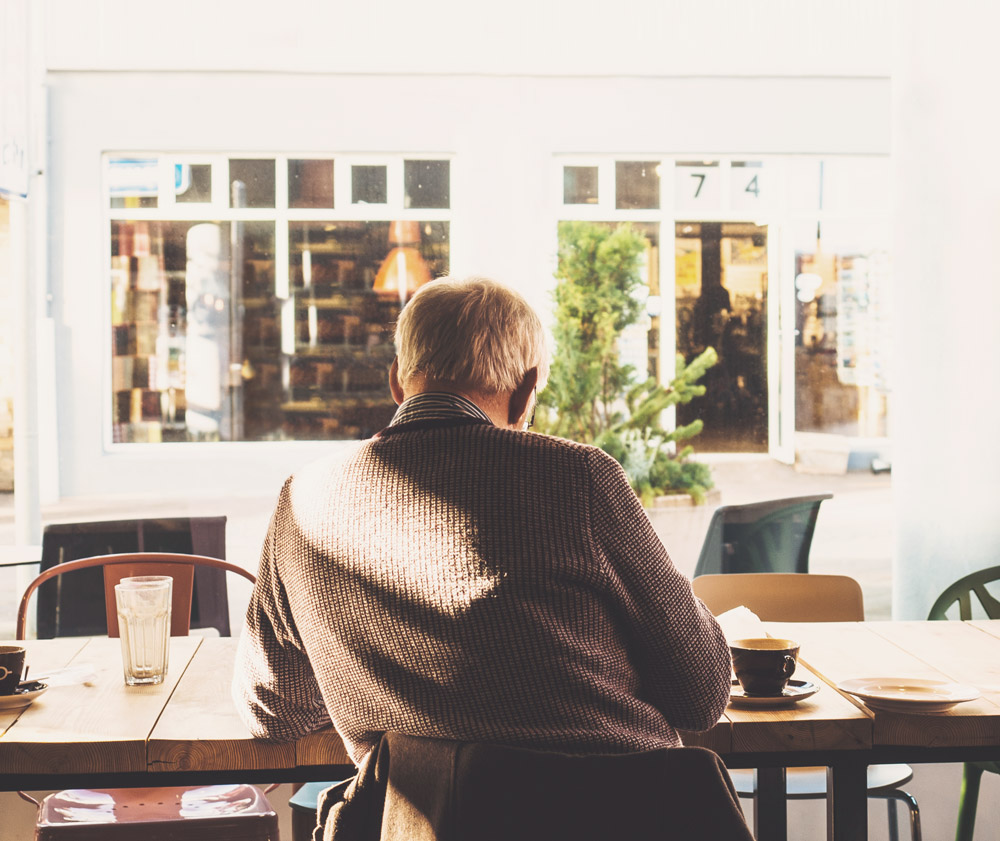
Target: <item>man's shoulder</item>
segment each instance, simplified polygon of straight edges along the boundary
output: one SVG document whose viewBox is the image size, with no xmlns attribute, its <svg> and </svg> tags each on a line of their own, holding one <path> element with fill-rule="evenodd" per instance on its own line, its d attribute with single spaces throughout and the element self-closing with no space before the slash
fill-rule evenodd
<svg viewBox="0 0 1000 841">
<path fill-rule="evenodd" d="M 510 435 L 518 439 L 519 445 L 534 451 L 533 456 L 566 465 L 573 464 L 580 470 L 585 471 L 594 479 L 600 481 L 607 480 L 616 481 L 624 478 L 624 473 L 620 464 L 610 455 L 599 447 L 545 434 L 532 432 L 524 433 L 511 432 Z"/>
</svg>

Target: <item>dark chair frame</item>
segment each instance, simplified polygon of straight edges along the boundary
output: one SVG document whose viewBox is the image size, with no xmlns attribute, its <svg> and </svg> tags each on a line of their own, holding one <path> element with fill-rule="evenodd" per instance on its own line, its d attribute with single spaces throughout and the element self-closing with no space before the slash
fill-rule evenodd
<svg viewBox="0 0 1000 841">
<path fill-rule="evenodd" d="M 226 516 L 197 516 L 76 522 L 49 524 L 43 530 L 40 571 L 80 558 L 136 552 L 166 552 L 225 559 Z M 105 615 L 104 584 L 100 571 L 75 573 L 71 579 L 59 579 L 42 587 L 38 595 L 36 618 L 38 638 L 97 635 L 105 634 Z M 231 632 L 225 572 L 209 567 L 197 567 L 195 573 L 191 612 L 191 628 L 215 628 L 221 636 L 229 636 Z"/>
<path fill-rule="evenodd" d="M 713 513 L 693 577 L 708 574 L 778 572 L 807 574 L 810 550 L 820 505 L 823 500 L 833 498 L 831 492 L 735 505 L 721 506 Z"/>
<path fill-rule="evenodd" d="M 932 620 L 948 620 L 947 611 L 955 604 L 959 604 L 959 619 L 966 621 L 973 619 L 973 595 L 977 599 L 986 615 L 991 619 L 1000 619 L 1000 601 L 986 590 L 986 584 L 1000 581 L 1000 565 L 973 572 L 960 578 L 944 590 L 931 607 L 928 618 Z M 972 841 L 974 833 L 981 779 L 984 772 L 1000 774 L 1000 761 L 975 761 L 964 763 L 956 829 L 956 841 Z"/>
</svg>

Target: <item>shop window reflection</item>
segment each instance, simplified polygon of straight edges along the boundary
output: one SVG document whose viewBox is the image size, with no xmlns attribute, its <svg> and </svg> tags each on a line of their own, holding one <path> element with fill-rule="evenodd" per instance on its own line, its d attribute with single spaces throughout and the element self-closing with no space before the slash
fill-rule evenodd
<svg viewBox="0 0 1000 841">
<path fill-rule="evenodd" d="M 276 294 L 275 223 L 271 221 L 226 222 L 118 220 L 111 223 L 113 439 L 120 443 L 358 438 L 370 436 L 389 421 L 395 408 L 385 383 L 393 354 L 392 327 L 411 289 L 405 284 L 388 296 L 374 290 L 376 275 L 394 246 L 391 233 L 396 227 L 415 232 L 411 244 L 424 269 L 423 280 L 448 273 L 449 222 L 415 220 L 404 225 L 382 221 L 290 222 L 288 232 L 290 255 L 285 295 Z"/>
<path fill-rule="evenodd" d="M 563 166 L 563 204 L 597 204 L 599 199 L 598 188 L 598 166 Z"/>
<path fill-rule="evenodd" d="M 175 201 L 179 203 L 210 203 L 212 198 L 212 181 L 211 164 L 175 164 Z"/>
<path fill-rule="evenodd" d="M 352 204 L 386 204 L 388 195 L 387 186 L 387 168 L 382 166 L 354 165 L 352 169 Z"/>
<path fill-rule="evenodd" d="M 350 164 L 354 203 L 384 204 L 390 194 L 397 206 L 378 209 L 379 219 L 317 219 L 316 209 L 333 210 L 335 158 L 231 158 L 203 164 L 168 156 L 140 158 L 109 154 L 105 160 L 110 203 L 112 441 L 131 443 L 349 439 L 369 436 L 389 422 L 395 408 L 387 387 L 387 371 L 394 353 L 392 330 L 401 307 L 420 285 L 449 272 L 450 224 L 440 211 L 450 207 L 450 160 L 405 160 L 398 166 Z M 410 218 L 403 203 L 437 209 L 437 219 Z M 288 192 L 279 196 L 275 176 L 277 166 L 288 167 Z M 230 187 L 221 207 L 212 202 L 213 182 Z M 191 219 L 176 219 L 200 204 L 213 208 L 207 219 L 201 210 Z M 242 212 L 267 206 L 276 210 L 268 214 Z M 400 181 L 389 191 L 388 174 Z"/>
<path fill-rule="evenodd" d="M 275 208 L 275 161 L 271 159 L 230 159 L 229 164 L 230 196 L 230 206 L 236 208 L 244 207 L 251 208 Z"/>
<path fill-rule="evenodd" d="M 288 161 L 288 188 L 290 208 L 334 208 L 334 161 L 327 159 L 307 159 L 299 160 L 293 159 Z"/>
<path fill-rule="evenodd" d="M 616 190 L 616 209 L 658 209 L 660 205 L 660 163 L 656 161 L 617 161 L 615 182 Z"/>
<path fill-rule="evenodd" d="M 404 165 L 404 208 L 448 208 L 450 204 L 450 162 L 445 160 L 405 160 Z"/>
<path fill-rule="evenodd" d="M 820 224 L 802 224 L 796 232 L 795 278 L 796 296 L 796 429 L 802 432 L 820 432 L 863 437 L 883 437 L 887 435 L 890 341 L 889 309 L 888 305 L 889 285 L 888 233 L 884 225 L 867 223 L 827 222 Z"/>
<path fill-rule="evenodd" d="M 705 423 L 704 431 L 692 443 L 698 452 L 766 452 L 768 441 L 767 358 L 766 354 L 767 228 L 748 223 L 724 222 L 678 222 L 675 233 L 676 306 L 677 351 L 689 362 L 710 346 L 718 353 L 718 363 L 708 370 L 703 381 L 707 393 L 677 408 L 677 422 L 684 425 L 700 417 Z"/>
</svg>

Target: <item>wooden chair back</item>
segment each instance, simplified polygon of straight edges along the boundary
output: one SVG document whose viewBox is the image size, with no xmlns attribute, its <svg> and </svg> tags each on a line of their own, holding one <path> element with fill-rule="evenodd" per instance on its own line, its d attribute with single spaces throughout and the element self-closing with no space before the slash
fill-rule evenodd
<svg viewBox="0 0 1000 841">
<path fill-rule="evenodd" d="M 764 621 L 810 622 L 819 621 L 864 621 L 863 595 L 859 583 L 849 576 L 806 573 L 735 573 L 699 576 L 692 581 L 695 593 L 716 616 L 742 604 Z"/>
<path fill-rule="evenodd" d="M 65 562 L 41 572 L 28 586 L 23 594 L 18 608 L 16 628 L 17 639 L 25 639 L 28 607 L 32 595 L 42 583 L 65 573 L 92 567 L 103 567 L 108 636 L 117 638 L 119 634 L 114 586 L 126 577 L 145 575 L 170 575 L 173 579 L 171 614 L 171 636 L 186 636 L 189 632 L 195 566 L 207 566 L 241 575 L 252 583 L 256 581 L 254 574 L 236 565 L 220 559 L 204 556 L 173 553 L 127 553 L 84 558 Z"/>
</svg>

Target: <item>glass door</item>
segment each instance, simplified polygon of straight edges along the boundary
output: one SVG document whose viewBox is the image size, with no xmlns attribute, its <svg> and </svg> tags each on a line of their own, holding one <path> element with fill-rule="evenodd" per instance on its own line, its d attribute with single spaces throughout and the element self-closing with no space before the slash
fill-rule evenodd
<svg viewBox="0 0 1000 841">
<path fill-rule="evenodd" d="M 769 452 L 768 311 L 768 226 L 742 222 L 678 221 L 675 232 L 676 312 L 676 347 L 688 362 L 709 347 L 715 348 L 719 362 L 702 379 L 707 393 L 677 408 L 677 424 L 687 424 L 700 417 L 705 428 L 692 442 L 695 452 Z"/>
</svg>

